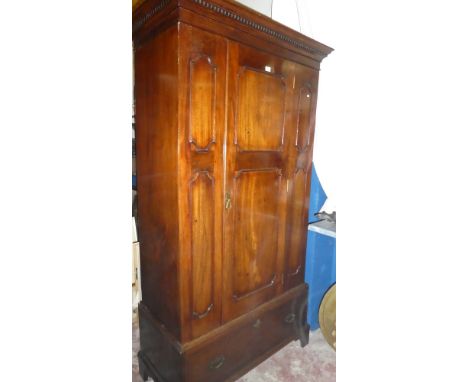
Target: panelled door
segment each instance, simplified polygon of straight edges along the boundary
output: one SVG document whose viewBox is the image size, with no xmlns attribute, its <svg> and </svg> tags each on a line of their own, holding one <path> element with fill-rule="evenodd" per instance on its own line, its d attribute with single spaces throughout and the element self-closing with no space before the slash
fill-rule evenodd
<svg viewBox="0 0 468 382">
<path fill-rule="evenodd" d="M 182 324 L 184 340 L 198 337 L 221 325 L 222 303 L 222 233 L 224 201 L 223 187 L 224 181 L 223 151 L 225 127 L 226 64 L 227 41 L 223 38 L 181 23 L 179 38 L 180 44 L 179 67 L 179 124 L 181 128 L 179 136 L 179 185 L 179 203 L 181 212 L 180 219 L 180 268 L 181 275 L 179 279 L 182 299 Z"/>
<path fill-rule="evenodd" d="M 288 289 L 303 283 L 304 281 L 308 215 L 312 161 L 312 156 L 315 127 L 315 117 L 317 97 L 318 71 L 295 63 L 294 68 L 294 107 L 291 112 L 294 126 L 293 139 L 293 148 L 290 152 L 289 161 L 290 166 L 288 190 L 288 214 L 286 228 L 286 255 L 284 273 L 285 288 Z"/>
<path fill-rule="evenodd" d="M 266 302 L 282 291 L 284 263 L 286 222 L 288 202 L 288 158 L 293 144 L 292 125 L 293 89 L 292 64 L 278 57 L 258 51 L 234 42 L 228 42 L 228 60 L 227 127 L 225 160 L 224 241 L 223 280 L 224 287 L 223 310 L 223 321 L 228 321 Z"/>
</svg>

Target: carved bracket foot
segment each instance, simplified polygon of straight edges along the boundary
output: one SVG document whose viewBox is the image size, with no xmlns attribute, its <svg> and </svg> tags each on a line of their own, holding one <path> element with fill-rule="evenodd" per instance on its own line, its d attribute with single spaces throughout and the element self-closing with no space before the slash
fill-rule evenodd
<svg viewBox="0 0 468 382">
<path fill-rule="evenodd" d="M 297 337 L 300 341 L 301 347 L 305 347 L 309 342 L 309 338 L 310 326 L 307 322 L 307 295 L 305 295 L 303 299 L 299 300 L 299 305 L 297 309 L 298 313 L 296 318 L 295 327 Z"/>
<path fill-rule="evenodd" d="M 141 350 L 138 354 L 139 372 L 141 377 L 145 382 L 148 380 L 149 376 L 144 362 L 142 359 L 142 355 Z"/>
</svg>

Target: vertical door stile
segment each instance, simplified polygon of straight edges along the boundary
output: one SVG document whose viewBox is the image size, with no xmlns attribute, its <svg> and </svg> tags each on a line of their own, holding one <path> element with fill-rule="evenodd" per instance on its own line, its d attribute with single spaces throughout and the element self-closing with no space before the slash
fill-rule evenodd
<svg viewBox="0 0 468 382">
<path fill-rule="evenodd" d="M 237 105 L 234 95 L 237 91 L 237 85 L 235 80 L 236 72 L 236 64 L 238 53 L 238 44 L 229 40 L 227 42 L 227 62 L 226 85 L 226 100 L 225 98 L 226 116 L 224 154 L 224 194 L 230 193 L 231 199 L 231 208 L 232 202 L 233 184 L 231 175 L 234 171 L 235 156 L 234 135 L 233 127 L 235 118 L 234 112 Z M 229 320 L 228 307 L 230 305 L 231 285 L 233 260 L 231 254 L 232 241 L 233 233 L 232 208 L 228 209 L 224 208 L 223 213 L 224 218 L 223 233 L 223 295 L 222 322 L 224 323 Z"/>
</svg>

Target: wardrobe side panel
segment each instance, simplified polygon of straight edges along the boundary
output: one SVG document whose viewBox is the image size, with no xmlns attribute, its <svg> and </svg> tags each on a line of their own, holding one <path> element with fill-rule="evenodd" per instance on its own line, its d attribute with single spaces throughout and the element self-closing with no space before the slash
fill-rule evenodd
<svg viewBox="0 0 468 382">
<path fill-rule="evenodd" d="M 178 195 L 177 182 L 178 164 L 177 149 L 178 111 L 177 27 L 171 27 L 152 38 L 135 51 L 135 82 L 137 179 L 139 238 L 141 250 L 141 274 L 143 303 L 147 306 L 152 315 L 163 324 L 176 338 L 180 336 L 178 277 L 177 261 L 179 249 L 178 222 Z"/>
</svg>

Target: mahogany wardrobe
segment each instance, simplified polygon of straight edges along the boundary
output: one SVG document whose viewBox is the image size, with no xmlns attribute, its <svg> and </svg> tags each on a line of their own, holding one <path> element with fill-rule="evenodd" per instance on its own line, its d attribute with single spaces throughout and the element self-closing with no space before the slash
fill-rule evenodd
<svg viewBox="0 0 468 382">
<path fill-rule="evenodd" d="M 234 381 L 293 340 L 299 340 L 304 347 L 308 342 L 309 328 L 306 321 L 308 288 L 304 281 L 306 237 L 319 70 L 321 61 L 332 49 L 234 1 L 226 0 L 146 0 L 133 11 L 133 37 L 135 64 L 135 108 L 139 237 L 141 256 L 142 301 L 139 308 L 141 347 L 139 354 L 140 373 L 145 380 L 149 376 L 158 382 L 211 382 Z"/>
</svg>

